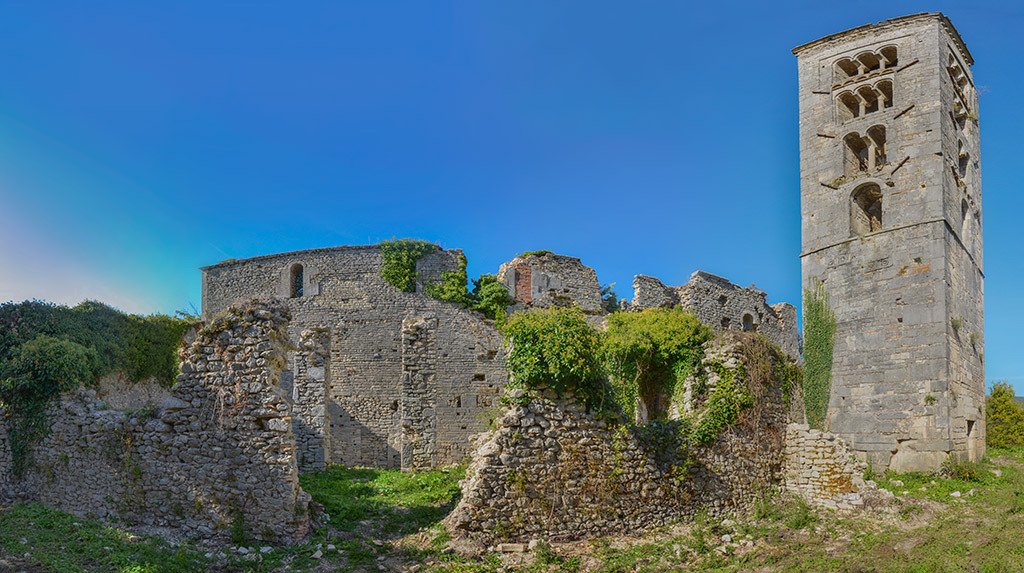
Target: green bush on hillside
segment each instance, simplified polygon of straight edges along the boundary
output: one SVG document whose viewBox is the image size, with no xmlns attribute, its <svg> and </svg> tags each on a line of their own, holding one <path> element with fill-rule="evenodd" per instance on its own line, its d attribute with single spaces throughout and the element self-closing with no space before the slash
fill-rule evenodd
<svg viewBox="0 0 1024 573">
<path fill-rule="evenodd" d="M 1014 388 L 1006 381 L 994 383 L 986 402 L 986 444 L 993 447 L 1011 447 L 1024 445 L 1024 407 L 1016 401 Z"/>
</svg>

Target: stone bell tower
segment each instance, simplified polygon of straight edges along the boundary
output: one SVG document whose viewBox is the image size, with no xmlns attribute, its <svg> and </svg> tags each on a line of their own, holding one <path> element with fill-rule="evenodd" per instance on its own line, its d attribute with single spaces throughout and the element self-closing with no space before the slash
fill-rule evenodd
<svg viewBox="0 0 1024 573">
<path fill-rule="evenodd" d="M 926 470 L 936 469 L 949 454 L 971 459 L 981 458 L 985 448 L 982 224 L 977 95 L 971 72 L 972 56 L 948 18 L 938 13 L 923 13 L 855 28 L 810 42 L 792 50 L 798 58 L 802 229 L 802 278 L 805 288 L 822 283 L 836 318 L 831 389 L 825 427 L 846 439 L 875 469 Z"/>
</svg>

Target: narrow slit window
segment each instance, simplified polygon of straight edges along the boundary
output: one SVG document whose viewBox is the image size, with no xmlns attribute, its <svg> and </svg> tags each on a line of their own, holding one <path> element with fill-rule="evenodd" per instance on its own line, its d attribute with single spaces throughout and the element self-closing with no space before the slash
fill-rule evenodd
<svg viewBox="0 0 1024 573">
<path fill-rule="evenodd" d="M 304 270 L 302 264 L 297 263 L 292 265 L 290 272 L 290 294 L 291 298 L 295 298 L 302 297 L 304 293 Z"/>
</svg>

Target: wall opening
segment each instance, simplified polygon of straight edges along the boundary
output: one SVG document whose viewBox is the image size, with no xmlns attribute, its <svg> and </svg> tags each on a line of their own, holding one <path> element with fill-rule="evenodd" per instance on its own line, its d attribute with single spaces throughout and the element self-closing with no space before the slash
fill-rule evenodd
<svg viewBox="0 0 1024 573">
<path fill-rule="evenodd" d="M 869 158 L 869 168 L 874 170 L 886 164 L 886 128 L 881 125 L 871 126 L 867 131 L 869 144 L 873 148 Z"/>
<path fill-rule="evenodd" d="M 966 177 L 970 159 L 969 153 L 967 151 L 962 140 L 958 142 L 958 167 L 959 175 L 962 179 Z"/>
<path fill-rule="evenodd" d="M 299 263 L 296 263 L 291 266 L 290 273 L 290 297 L 295 298 L 302 297 L 304 293 L 304 272 L 303 265 Z"/>
<path fill-rule="evenodd" d="M 852 133 L 844 136 L 844 172 L 847 177 L 853 177 L 862 172 L 867 172 L 868 166 L 868 158 L 869 152 L 868 147 L 863 138 L 858 133 Z"/>
<path fill-rule="evenodd" d="M 731 324 L 731 319 L 727 317 L 723 317 L 721 320 L 721 325 L 722 329 L 729 329 L 729 328 Z"/>
<path fill-rule="evenodd" d="M 876 184 L 870 183 L 859 187 L 852 193 L 851 210 L 851 236 L 860 236 L 868 233 L 880 231 L 882 227 L 882 193 L 880 187 Z"/>
<path fill-rule="evenodd" d="M 977 447 L 977 435 L 976 424 L 974 420 L 967 420 L 967 449 L 968 459 L 971 461 L 977 461 L 978 456 Z"/>
<path fill-rule="evenodd" d="M 746 332 L 756 331 L 756 326 L 752 315 L 748 313 L 743 315 L 742 322 L 742 331 Z"/>
</svg>

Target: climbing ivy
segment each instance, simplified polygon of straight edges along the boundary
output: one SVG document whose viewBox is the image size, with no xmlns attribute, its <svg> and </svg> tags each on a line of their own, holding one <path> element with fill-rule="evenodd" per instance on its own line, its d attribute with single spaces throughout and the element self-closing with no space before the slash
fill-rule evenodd
<svg viewBox="0 0 1024 573">
<path fill-rule="evenodd" d="M 380 274 L 383 279 L 394 287 L 406 292 L 414 292 L 417 284 L 417 263 L 422 257 L 440 250 L 438 245 L 421 240 L 409 239 L 396 239 L 379 243 L 382 259 Z"/>
<path fill-rule="evenodd" d="M 741 366 L 734 369 L 730 369 L 718 363 L 713 363 L 708 365 L 716 372 L 718 379 L 713 389 L 707 398 L 703 414 L 691 433 L 690 442 L 694 445 L 701 446 L 710 444 L 725 428 L 735 423 L 740 413 L 754 404 L 754 399 L 747 386 L 748 382 L 746 370 Z"/>
<path fill-rule="evenodd" d="M 473 301 L 467 287 L 467 259 L 462 253 L 458 253 L 458 266 L 457 270 L 443 272 L 440 282 L 430 283 L 425 286 L 425 291 L 427 295 L 439 300 L 450 302 L 469 308 Z"/>
<path fill-rule="evenodd" d="M 823 285 L 820 281 L 815 281 L 811 288 L 804 290 L 804 379 L 803 384 L 805 408 L 808 423 L 812 428 L 823 429 L 830 397 L 836 320 Z"/>
</svg>

